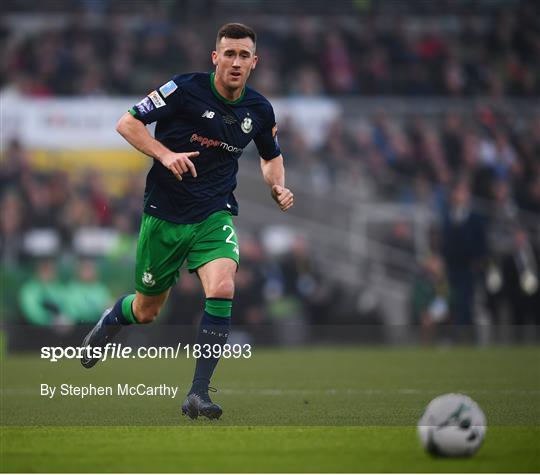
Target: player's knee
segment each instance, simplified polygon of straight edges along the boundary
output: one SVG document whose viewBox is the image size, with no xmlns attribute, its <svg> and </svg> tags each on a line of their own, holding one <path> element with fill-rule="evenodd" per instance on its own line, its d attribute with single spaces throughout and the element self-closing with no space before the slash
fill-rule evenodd
<svg viewBox="0 0 540 475">
<path fill-rule="evenodd" d="M 232 299 L 234 295 L 234 281 L 231 279 L 224 279 L 212 287 L 208 293 L 208 297 Z"/>
</svg>

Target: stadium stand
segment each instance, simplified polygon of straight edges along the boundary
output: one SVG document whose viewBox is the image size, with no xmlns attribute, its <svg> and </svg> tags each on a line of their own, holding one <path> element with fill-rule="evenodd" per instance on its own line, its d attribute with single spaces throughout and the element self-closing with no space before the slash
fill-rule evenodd
<svg viewBox="0 0 540 475">
<path fill-rule="evenodd" d="M 286 156 L 290 180 L 299 199 L 293 220 L 275 215 L 257 189 L 258 172 L 252 149 L 242 161 L 239 189 L 246 265 L 238 283 L 245 300 L 238 316 L 243 324 L 270 322 L 289 317 L 294 321 L 317 324 L 340 323 L 412 323 L 432 325 L 442 313 L 455 323 L 470 310 L 474 323 L 540 323 L 540 226 L 540 61 L 539 6 L 534 2 L 441 2 L 436 10 L 427 1 L 395 2 L 388 0 L 364 9 L 361 2 L 344 2 L 337 12 L 326 2 L 277 2 L 271 11 L 245 10 L 245 20 L 258 29 L 260 62 L 251 84 L 269 96 L 305 103 L 323 96 L 336 104 L 339 112 L 313 144 L 294 114 L 280 120 L 279 139 Z M 126 13 L 119 2 L 58 2 L 39 15 L 27 13 L 28 2 L 7 2 L 2 27 L 2 99 L 139 97 L 178 71 L 208 70 L 212 33 L 226 19 L 225 8 L 244 2 L 187 2 L 181 16 L 176 3 L 137 4 Z M 110 186 L 110 159 L 98 160 L 98 166 L 73 174 L 73 161 L 65 157 L 57 163 L 71 162 L 71 166 L 48 166 L 65 151 L 49 150 L 44 158 L 13 136 L 4 146 L 1 173 L 1 251 L 8 289 L 15 290 L 32 275 L 36 258 L 57 257 L 66 283 L 75 272 L 78 255 L 96 259 L 104 281 L 115 295 L 131 286 L 129 268 L 138 225 L 144 182 L 141 167 Z M 452 226 L 477 214 L 486 247 L 469 251 L 461 239 L 451 250 Z M 11 293 L 4 301 L 9 321 L 22 321 L 28 317 Z M 274 231 L 267 222 L 281 224 L 277 249 L 265 244 Z M 172 300 L 193 292 L 188 282 L 180 283 Z M 434 274 L 444 289 L 444 310 L 430 304 L 441 298 Z M 194 26 L 191 20 L 205 10 L 210 21 Z M 466 255 L 460 269 L 451 271 L 456 256 Z M 457 286 L 465 274 L 472 281 L 468 289 Z M 434 331 L 424 326 L 422 335 L 429 340 Z M 307 6 L 318 14 L 299 15 Z M 256 299 L 266 304 L 258 309 Z M 330 301 L 341 305 L 330 309 Z"/>
</svg>

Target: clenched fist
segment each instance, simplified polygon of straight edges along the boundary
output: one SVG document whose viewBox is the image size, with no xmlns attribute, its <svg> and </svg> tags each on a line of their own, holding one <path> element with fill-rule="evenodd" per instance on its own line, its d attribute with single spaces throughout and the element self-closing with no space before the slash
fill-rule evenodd
<svg viewBox="0 0 540 475">
<path fill-rule="evenodd" d="M 286 211 L 293 206 L 294 196 L 292 192 L 287 188 L 283 187 L 279 185 L 273 185 L 271 191 L 272 198 L 276 201 L 282 211 Z"/>
</svg>

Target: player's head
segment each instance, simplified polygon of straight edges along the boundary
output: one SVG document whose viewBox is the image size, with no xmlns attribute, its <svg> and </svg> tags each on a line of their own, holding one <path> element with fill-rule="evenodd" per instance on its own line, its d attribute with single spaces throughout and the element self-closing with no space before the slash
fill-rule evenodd
<svg viewBox="0 0 540 475">
<path fill-rule="evenodd" d="M 256 55 L 256 34 L 253 29 L 245 25 L 238 23 L 229 23 L 224 25 L 219 29 L 216 40 L 216 50 L 212 52 L 212 61 L 216 68 L 216 80 L 229 90 L 234 90 L 243 88 L 251 72 L 255 67 L 258 59 Z"/>
</svg>

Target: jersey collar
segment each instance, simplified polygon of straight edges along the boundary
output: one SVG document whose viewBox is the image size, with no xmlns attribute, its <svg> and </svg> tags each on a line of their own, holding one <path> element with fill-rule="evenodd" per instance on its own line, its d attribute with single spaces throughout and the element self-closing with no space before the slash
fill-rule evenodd
<svg viewBox="0 0 540 475">
<path fill-rule="evenodd" d="M 225 103 L 229 105 L 233 105 L 237 104 L 244 98 L 245 92 L 245 86 L 243 89 L 239 98 L 233 101 L 227 99 L 220 94 L 216 88 L 214 82 L 215 76 L 215 72 L 211 72 L 210 77 L 210 81 L 211 89 L 215 96 L 220 100 Z"/>
</svg>

